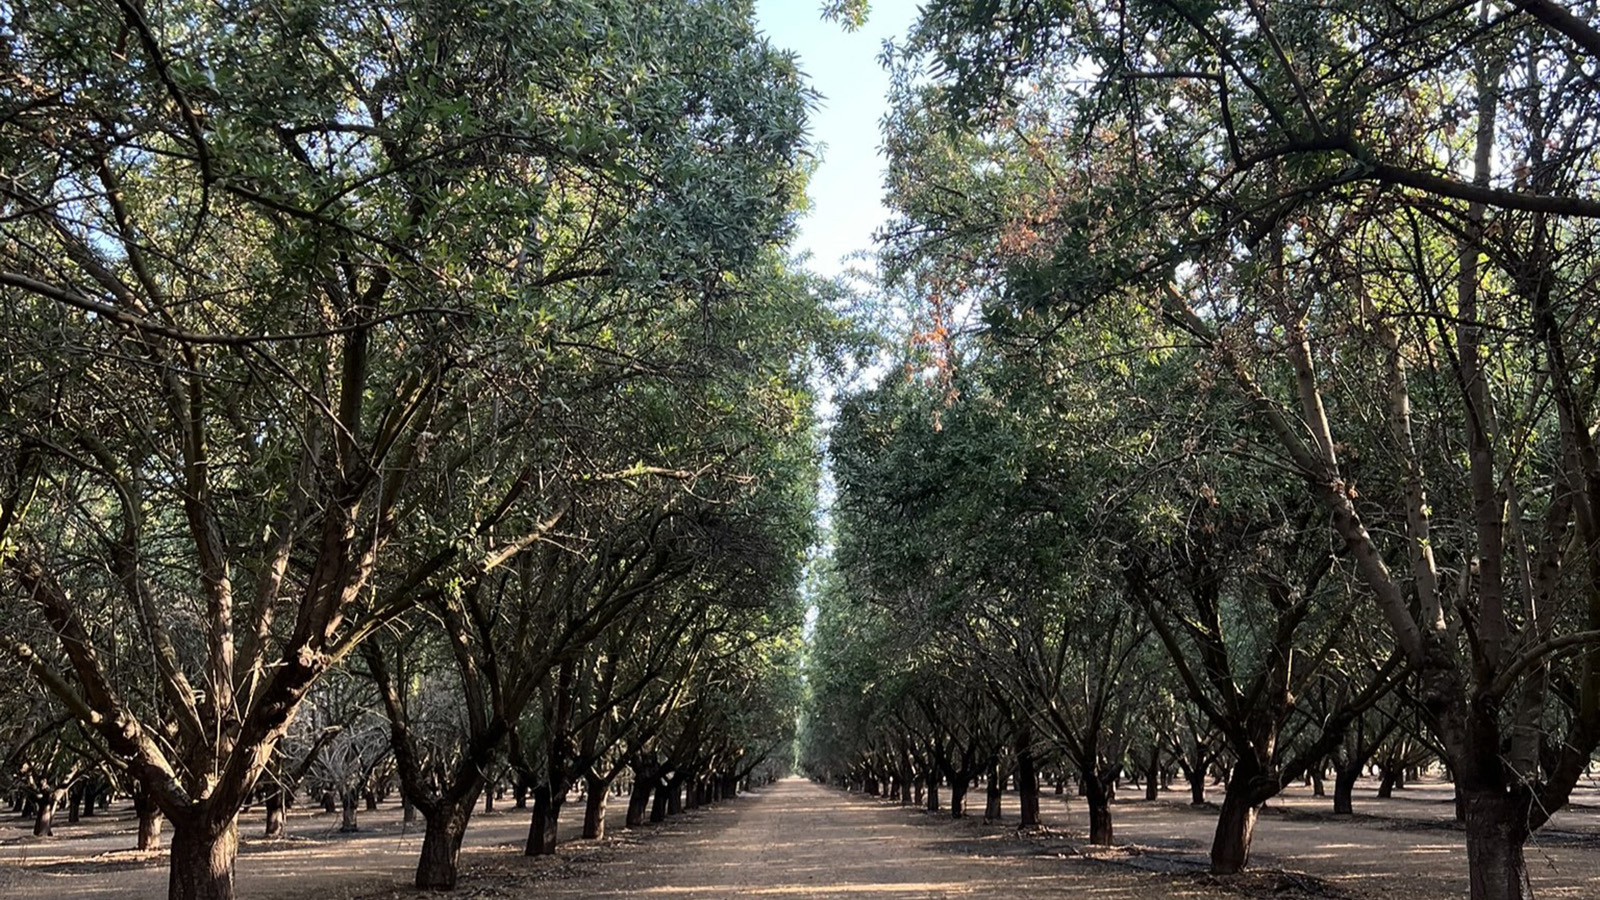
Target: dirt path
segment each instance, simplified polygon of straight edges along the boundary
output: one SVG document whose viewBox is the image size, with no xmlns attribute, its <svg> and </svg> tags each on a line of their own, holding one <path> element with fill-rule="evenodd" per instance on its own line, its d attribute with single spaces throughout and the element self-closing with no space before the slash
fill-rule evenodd
<svg viewBox="0 0 1600 900">
<path fill-rule="evenodd" d="M 582 877 L 546 883 L 538 893 L 543 898 L 690 898 L 704 900 L 759 897 L 909 900 L 955 897 L 1055 898 L 1088 897 L 1121 900 L 1149 896 L 1150 877 L 1079 866 L 1065 872 L 1058 859 L 1032 856 L 1034 849 L 1007 838 L 1001 830 L 986 834 L 978 824 L 924 815 L 790 778 L 730 804 L 712 808 L 677 826 L 671 826 L 639 845 L 600 861 Z"/>
</svg>

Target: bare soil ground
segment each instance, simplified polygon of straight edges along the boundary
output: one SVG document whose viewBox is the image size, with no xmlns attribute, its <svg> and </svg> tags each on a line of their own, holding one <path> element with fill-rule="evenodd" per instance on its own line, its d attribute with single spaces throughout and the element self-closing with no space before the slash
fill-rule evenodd
<svg viewBox="0 0 1600 900">
<path fill-rule="evenodd" d="M 518 856 L 527 827 L 527 812 L 509 809 L 475 816 L 466 839 L 461 897 L 656 898 L 726 898 L 752 896 L 894 900 L 972 896 L 1122 900 L 1242 897 L 1414 900 L 1465 896 L 1466 864 L 1462 834 L 1453 824 L 1450 787 L 1431 782 L 1411 786 L 1385 802 L 1373 799 L 1371 785 L 1358 786 L 1355 817 L 1333 818 L 1330 801 L 1298 786 L 1268 806 L 1257 832 L 1251 874 L 1223 881 L 1203 874 L 1215 810 L 1187 806 L 1187 791 L 1166 793 L 1153 804 L 1129 788 L 1115 806 L 1117 848 L 1088 847 L 1086 810 L 1077 798 L 1044 795 L 1044 829 L 1021 834 L 1005 822 L 960 821 L 791 779 L 734 801 L 633 832 L 620 831 L 621 805 L 614 803 L 607 824 L 615 837 L 602 841 L 567 841 L 556 858 L 529 860 Z M 401 825 L 397 808 L 362 815 L 362 833 L 341 836 L 336 815 L 293 810 L 287 839 L 269 842 L 256 837 L 259 815 L 246 816 L 238 871 L 239 896 L 269 900 L 316 895 L 321 900 L 417 896 L 407 887 L 422 835 Z M 0 818 L 0 895 L 75 900 L 154 900 L 165 895 L 165 857 L 134 854 L 132 817 L 119 815 L 58 829 L 54 839 L 32 839 L 27 819 Z M 1529 847 L 1530 875 L 1538 898 L 1600 898 L 1600 793 L 1591 784 Z M 581 810 L 569 804 L 564 825 L 573 832 Z M 1006 797 L 1005 815 L 1015 819 L 1014 798 Z"/>
</svg>

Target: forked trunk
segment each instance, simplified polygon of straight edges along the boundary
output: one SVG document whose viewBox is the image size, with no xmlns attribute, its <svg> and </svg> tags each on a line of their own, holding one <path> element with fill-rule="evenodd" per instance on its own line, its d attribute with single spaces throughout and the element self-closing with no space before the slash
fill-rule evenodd
<svg viewBox="0 0 1600 900">
<path fill-rule="evenodd" d="M 414 880 L 415 887 L 422 890 L 452 890 L 457 883 L 459 854 L 465 830 L 476 798 L 470 796 L 455 803 L 443 803 L 433 807 L 434 813 L 426 817 L 424 836 Z"/>
<path fill-rule="evenodd" d="M 1224 875 L 1238 873 L 1246 867 L 1259 808 L 1249 795 L 1248 780 L 1236 773 L 1229 783 L 1219 816 L 1211 851 L 1211 874 Z"/>
<path fill-rule="evenodd" d="M 1532 896 L 1523 849 L 1527 839 L 1527 798 L 1495 789 L 1482 791 L 1464 791 L 1470 892 L 1470 900 L 1529 900 Z"/>
<path fill-rule="evenodd" d="M 168 900 L 232 900 L 234 893 L 234 867 L 237 850 L 236 820 L 231 818 L 220 828 L 208 822 L 208 817 L 202 813 L 182 819 L 174 819 L 170 851 Z"/>
</svg>

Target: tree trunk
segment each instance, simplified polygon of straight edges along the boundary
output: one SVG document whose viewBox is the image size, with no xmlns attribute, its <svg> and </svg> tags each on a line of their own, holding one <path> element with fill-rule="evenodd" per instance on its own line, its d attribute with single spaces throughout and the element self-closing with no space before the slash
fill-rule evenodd
<svg viewBox="0 0 1600 900">
<path fill-rule="evenodd" d="M 668 792 L 677 790 L 677 781 L 657 785 L 654 789 L 649 818 L 650 823 L 659 823 L 665 821 L 668 814 L 669 806 Z"/>
<path fill-rule="evenodd" d="M 985 811 L 984 818 L 986 822 L 993 822 L 1002 820 L 1002 810 L 1003 778 L 998 761 L 992 763 L 987 779 Z"/>
<path fill-rule="evenodd" d="M 1039 780 L 1034 758 L 1030 751 L 1023 749 L 1018 751 L 1015 776 L 1019 805 L 1019 822 L 1022 827 L 1033 827 L 1040 824 Z"/>
<path fill-rule="evenodd" d="M 926 811 L 935 812 L 940 811 L 941 803 L 939 789 L 939 779 L 937 775 L 931 774 L 926 777 Z"/>
<path fill-rule="evenodd" d="M 459 854 L 462 841 L 476 798 L 470 796 L 453 803 L 441 803 L 432 807 L 432 815 L 426 815 L 424 837 L 414 879 L 415 887 L 421 890 L 452 890 L 457 883 Z"/>
<path fill-rule="evenodd" d="M 137 849 L 141 851 L 152 851 L 160 849 L 163 815 L 153 798 L 141 785 L 135 789 L 133 797 L 134 807 L 138 817 L 138 826 Z"/>
<path fill-rule="evenodd" d="M 586 839 L 599 839 L 605 836 L 605 817 L 609 794 L 609 784 L 605 781 L 586 775 L 586 784 L 587 794 L 582 837 Z"/>
<path fill-rule="evenodd" d="M 683 811 L 683 779 L 674 777 L 667 785 L 667 815 L 674 816 Z"/>
<path fill-rule="evenodd" d="M 58 791 L 46 790 L 38 792 L 35 803 L 35 813 L 33 831 L 34 837 L 46 837 L 53 836 L 53 817 L 58 801 Z"/>
<path fill-rule="evenodd" d="M 236 819 L 231 819 L 220 829 L 208 824 L 204 813 L 197 813 L 191 817 L 174 819 L 170 851 L 168 900 L 232 900 L 234 893 L 234 867 L 237 850 Z"/>
<path fill-rule="evenodd" d="M 74 785 L 68 792 L 68 824 L 75 824 L 80 820 L 83 803 L 84 786 L 81 782 Z"/>
<path fill-rule="evenodd" d="M 1465 792 L 1466 823 L 1470 894 L 1471 900 L 1529 900 L 1532 896 L 1524 854 L 1524 847 L 1528 834 L 1525 824 L 1527 816 L 1527 797 L 1495 789 Z"/>
<path fill-rule="evenodd" d="M 282 788 L 272 788 L 265 797 L 264 802 L 266 813 L 265 837 L 272 839 L 282 838 L 284 832 L 285 818 L 284 798 Z"/>
<path fill-rule="evenodd" d="M 1218 876 L 1241 872 L 1247 864 L 1259 807 L 1250 795 L 1250 778 L 1235 772 L 1228 785 L 1214 835 L 1211 853 L 1211 873 Z"/>
<path fill-rule="evenodd" d="M 1336 815 L 1353 815 L 1353 790 L 1361 771 L 1361 765 L 1357 764 L 1349 766 L 1336 767 L 1334 788 L 1333 811 Z"/>
<path fill-rule="evenodd" d="M 1397 767 L 1380 766 L 1380 781 L 1377 793 L 1378 799 L 1390 799 L 1397 784 L 1402 778 L 1401 770 Z"/>
<path fill-rule="evenodd" d="M 1185 764 L 1182 769 L 1191 791 L 1191 805 L 1196 806 L 1206 805 L 1206 780 L 1204 767 L 1195 767 Z"/>
<path fill-rule="evenodd" d="M 82 815 L 87 818 L 96 816 L 96 807 L 99 799 L 101 786 L 98 777 L 85 781 L 83 788 L 83 804 Z"/>
<path fill-rule="evenodd" d="M 558 840 L 560 811 L 565 799 L 565 791 L 546 784 L 535 788 L 533 810 L 524 855 L 529 856 L 554 855 Z"/>
<path fill-rule="evenodd" d="M 1113 843 L 1113 824 L 1110 806 L 1110 797 L 1106 781 L 1094 772 L 1086 771 L 1081 774 L 1080 787 L 1088 808 L 1090 824 L 1090 843 L 1096 845 L 1109 845 Z"/>
<path fill-rule="evenodd" d="M 347 790 L 341 793 L 341 825 L 339 831 L 343 833 L 354 833 L 359 831 L 357 816 L 359 793 L 354 790 Z"/>
<path fill-rule="evenodd" d="M 651 779 L 642 777 L 636 771 L 631 789 L 625 823 L 626 827 L 635 828 L 643 825 L 649 811 L 652 789 Z"/>
<path fill-rule="evenodd" d="M 952 818 L 962 818 L 965 814 L 965 796 L 970 784 L 970 777 L 963 773 L 952 778 L 950 786 L 950 809 Z"/>
</svg>

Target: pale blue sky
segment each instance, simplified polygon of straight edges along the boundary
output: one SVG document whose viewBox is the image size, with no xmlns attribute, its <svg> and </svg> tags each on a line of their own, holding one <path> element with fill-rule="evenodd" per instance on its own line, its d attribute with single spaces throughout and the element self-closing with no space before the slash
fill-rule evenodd
<svg viewBox="0 0 1600 900">
<path fill-rule="evenodd" d="M 807 189 L 813 208 L 802 224 L 795 249 L 812 253 L 812 269 L 828 276 L 848 268 L 847 254 L 871 249 L 873 231 L 882 223 L 886 212 L 881 203 L 883 166 L 879 123 L 884 113 L 889 78 L 877 61 L 885 39 L 902 37 L 916 17 L 917 0 L 872 0 L 867 26 L 852 34 L 820 17 L 821 0 L 757 0 L 758 23 L 777 46 L 795 51 L 812 86 L 822 95 L 810 119 L 811 142 L 819 148 L 821 163 Z"/>
</svg>

